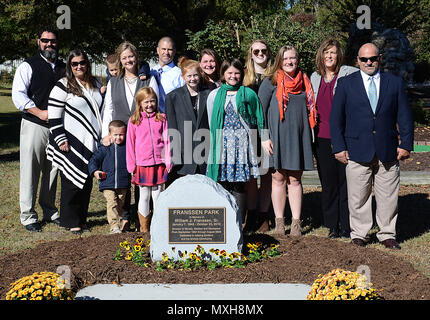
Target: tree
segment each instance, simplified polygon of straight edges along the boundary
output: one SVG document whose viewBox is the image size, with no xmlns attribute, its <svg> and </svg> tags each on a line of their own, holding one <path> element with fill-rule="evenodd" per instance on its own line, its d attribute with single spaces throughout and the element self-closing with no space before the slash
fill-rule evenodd
<svg viewBox="0 0 430 320">
<path fill-rule="evenodd" d="M 428 64 L 427 68 L 429 68 L 430 62 L 430 0 L 421 0 L 415 9 L 416 13 L 411 20 L 411 24 L 416 25 L 412 29 L 408 36 L 410 42 L 415 51 L 416 57 L 415 61 L 418 63 Z M 426 76 L 430 77 L 430 75 Z"/>
<path fill-rule="evenodd" d="M 242 45 L 244 55 L 254 39 L 262 38 L 266 40 L 274 55 L 283 45 L 292 45 L 297 48 L 300 54 L 301 58 L 300 66 L 306 73 L 311 74 L 315 69 L 315 56 L 321 42 L 326 38 L 330 36 L 336 36 L 335 31 L 330 26 L 324 25 L 317 21 L 312 14 L 304 14 L 291 15 L 286 11 L 268 16 L 258 15 L 252 18 L 250 27 L 246 29 L 243 35 L 243 41 Z"/>
<path fill-rule="evenodd" d="M 253 40 L 258 39 L 265 39 L 275 55 L 281 46 L 288 45 L 292 45 L 296 47 L 300 53 L 301 57 L 301 67 L 306 73 L 310 74 L 315 68 L 315 55 L 320 44 L 324 38 L 334 34 L 334 31 L 329 27 L 317 22 L 313 15 L 306 15 L 307 18 L 303 20 L 303 15 L 299 20 L 294 16 L 290 16 L 286 10 L 281 11 L 281 12 L 269 15 L 260 14 L 255 16 L 250 17 L 248 24 L 243 23 L 239 24 L 232 21 L 221 21 L 218 23 L 211 21 L 207 23 L 202 31 L 195 33 L 187 32 L 189 37 L 188 48 L 197 53 L 202 49 L 206 47 L 213 48 L 222 58 L 235 57 L 245 60 L 248 49 Z"/>
<path fill-rule="evenodd" d="M 256 14 L 269 15 L 285 10 L 286 5 L 286 1 L 282 0 L 255 0 L 251 1 L 247 0 L 215 0 L 215 5 L 212 13 L 209 18 L 216 21 L 223 20 L 230 20 L 239 23 L 243 20 L 246 24 L 250 17 Z"/>
<path fill-rule="evenodd" d="M 190 38 L 187 44 L 187 48 L 193 55 L 197 55 L 203 48 L 210 48 L 217 52 L 221 60 L 227 59 L 240 56 L 241 50 L 239 31 L 239 25 L 235 22 L 230 20 L 226 21 L 221 21 L 216 23 L 210 19 L 205 25 L 204 29 L 197 32 L 193 32 L 190 30 L 186 30 L 186 35 Z"/>
<path fill-rule="evenodd" d="M 101 60 L 104 55 L 113 51 L 122 41 L 127 40 L 135 44 L 144 59 L 149 59 L 156 54 L 155 48 L 158 40 L 162 37 L 168 35 L 174 39 L 179 53 L 183 52 L 186 40 L 185 29 L 198 31 L 216 7 L 215 0 L 202 1 L 196 0 L 168 0 L 150 1 L 132 0 L 128 1 L 110 0 L 95 0 L 91 1 L 77 0 L 69 3 L 71 13 L 71 29 L 64 29 L 59 31 L 60 45 L 60 52 L 63 56 L 73 48 L 80 47 L 87 51 L 92 57 Z M 47 25 L 55 26 L 59 15 L 56 11 L 58 6 L 63 4 L 56 0 L 18 2 L 14 0 L 3 0 L 0 4 L 0 48 L 1 46 L 0 60 L 14 59 L 28 56 L 34 53 L 36 46 L 36 35 L 39 29 Z"/>
</svg>

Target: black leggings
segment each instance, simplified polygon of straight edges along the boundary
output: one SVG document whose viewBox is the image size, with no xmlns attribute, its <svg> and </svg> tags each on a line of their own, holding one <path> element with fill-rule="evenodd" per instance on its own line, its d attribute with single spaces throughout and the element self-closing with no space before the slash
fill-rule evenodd
<svg viewBox="0 0 430 320">
<path fill-rule="evenodd" d="M 60 217 L 60 226 L 67 228 L 74 228 L 81 227 L 86 224 L 93 181 L 92 176 L 88 177 L 82 190 L 75 185 L 60 171 L 61 183 Z"/>
</svg>

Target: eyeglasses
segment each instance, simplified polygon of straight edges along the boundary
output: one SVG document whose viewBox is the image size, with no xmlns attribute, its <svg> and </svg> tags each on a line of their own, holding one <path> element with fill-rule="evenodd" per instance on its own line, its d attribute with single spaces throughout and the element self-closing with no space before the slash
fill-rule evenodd
<svg viewBox="0 0 430 320">
<path fill-rule="evenodd" d="M 368 58 L 366 57 L 359 57 L 359 60 L 364 63 L 368 63 L 367 62 L 369 59 L 372 63 L 377 61 L 379 60 L 379 56 L 373 56 Z"/>
<path fill-rule="evenodd" d="M 260 52 L 264 55 L 268 54 L 267 53 L 267 49 L 255 49 L 252 51 L 255 56 L 259 55 Z"/>
<path fill-rule="evenodd" d="M 58 42 L 56 41 L 58 40 L 54 39 L 40 38 L 40 41 L 45 44 L 49 42 L 53 43 L 51 44 L 55 44 Z"/>
<path fill-rule="evenodd" d="M 87 61 L 83 60 L 82 61 L 76 62 L 71 62 L 71 66 L 73 67 L 77 67 L 78 65 L 85 66 L 87 65 Z"/>
</svg>

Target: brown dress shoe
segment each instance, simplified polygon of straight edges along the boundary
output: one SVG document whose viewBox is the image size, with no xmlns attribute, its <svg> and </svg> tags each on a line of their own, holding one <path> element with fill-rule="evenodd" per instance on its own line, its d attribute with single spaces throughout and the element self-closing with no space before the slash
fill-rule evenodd
<svg viewBox="0 0 430 320">
<path fill-rule="evenodd" d="M 392 239 L 388 239 L 381 242 L 386 248 L 392 249 L 395 249 L 400 250 L 401 248 L 399 244 L 398 244 L 396 240 Z"/>
<path fill-rule="evenodd" d="M 353 244 L 361 247 L 365 247 L 366 244 L 364 240 L 357 238 L 353 238 L 355 239 L 352 239 L 351 243 L 353 243 Z"/>
</svg>

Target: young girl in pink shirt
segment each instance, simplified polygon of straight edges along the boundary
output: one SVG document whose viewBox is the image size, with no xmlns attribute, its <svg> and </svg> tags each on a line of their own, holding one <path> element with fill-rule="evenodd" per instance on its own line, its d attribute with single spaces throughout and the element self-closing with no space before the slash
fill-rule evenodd
<svg viewBox="0 0 430 320">
<path fill-rule="evenodd" d="M 155 202 L 162 189 L 163 184 L 167 181 L 167 175 L 171 168 L 170 157 L 170 145 L 167 133 L 167 121 L 165 115 L 158 111 L 158 100 L 155 91 L 150 87 L 143 87 L 137 93 L 135 99 L 136 110 L 129 120 L 128 124 L 126 145 L 127 155 L 127 168 L 129 172 L 133 174 L 132 183 L 139 187 L 138 215 L 140 224 L 140 232 L 149 232 L 151 217 L 149 206 L 150 196 Z"/>
</svg>

